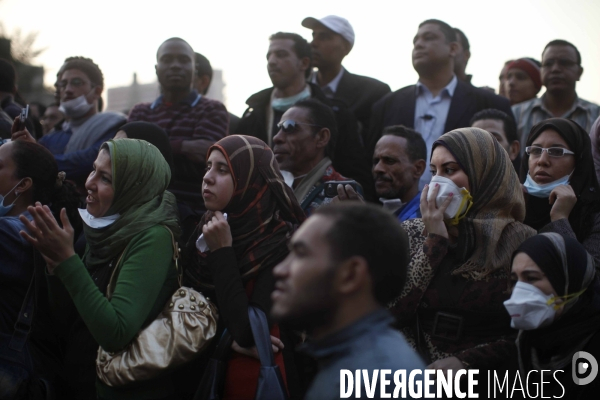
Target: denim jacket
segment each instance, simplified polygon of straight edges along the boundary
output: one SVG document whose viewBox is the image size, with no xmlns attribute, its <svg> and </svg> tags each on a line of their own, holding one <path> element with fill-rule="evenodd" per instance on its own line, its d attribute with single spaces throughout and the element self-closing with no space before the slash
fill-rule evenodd
<svg viewBox="0 0 600 400">
<path fill-rule="evenodd" d="M 390 381 L 385 393 L 392 394 L 395 387 L 393 379 L 394 371 L 402 369 L 406 370 L 406 381 L 411 370 L 416 369 L 425 370 L 425 364 L 409 345 L 401 334 L 389 325 L 395 320 L 387 310 L 381 309 L 366 316 L 337 332 L 319 341 L 305 344 L 302 349 L 309 355 L 317 359 L 319 363 L 319 371 L 306 395 L 306 400 L 336 399 L 340 398 L 340 369 L 348 370 L 354 375 L 356 369 L 365 369 L 369 371 L 369 377 L 373 377 L 373 370 L 390 369 L 392 374 L 385 377 Z M 363 380 L 360 397 L 353 392 L 350 398 L 368 398 Z M 378 378 L 374 398 L 379 398 L 381 393 Z M 421 374 L 418 380 L 422 380 Z"/>
</svg>

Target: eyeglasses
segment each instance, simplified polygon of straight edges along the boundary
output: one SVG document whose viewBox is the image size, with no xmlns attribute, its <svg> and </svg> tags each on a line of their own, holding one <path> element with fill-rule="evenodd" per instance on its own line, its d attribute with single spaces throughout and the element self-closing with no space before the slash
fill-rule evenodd
<svg viewBox="0 0 600 400">
<path fill-rule="evenodd" d="M 322 126 L 311 124 L 303 123 L 299 123 L 293 120 L 285 120 L 283 121 L 282 121 L 277 124 L 277 128 L 283 130 L 283 132 L 288 133 L 292 133 L 296 131 L 297 130 L 297 126 L 302 125 L 317 127 L 321 127 Z"/>
<path fill-rule="evenodd" d="M 562 147 L 558 147 L 544 148 L 536 146 L 529 146 L 524 149 L 528 155 L 535 157 L 540 157 L 545 150 L 549 156 L 554 157 L 561 157 L 565 155 L 565 154 L 569 154 L 574 155 L 575 153 Z"/>
<path fill-rule="evenodd" d="M 546 68 L 550 68 L 555 64 L 557 63 L 559 67 L 564 68 L 568 68 L 578 64 L 577 62 L 568 59 L 564 59 L 563 58 L 559 59 L 550 59 L 546 60 L 542 63 L 542 67 Z"/>
</svg>

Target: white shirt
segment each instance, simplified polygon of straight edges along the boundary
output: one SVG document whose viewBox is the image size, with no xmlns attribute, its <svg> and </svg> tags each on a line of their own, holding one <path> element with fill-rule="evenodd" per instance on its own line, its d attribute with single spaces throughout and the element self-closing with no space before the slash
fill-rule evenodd
<svg viewBox="0 0 600 400">
<path fill-rule="evenodd" d="M 447 116 L 449 111 L 452 98 L 458 82 L 455 75 L 448 85 L 442 89 L 438 95 L 434 97 L 428 88 L 420 82 L 417 82 L 416 87 L 417 95 L 416 99 L 414 123 L 414 129 L 421 134 L 427 146 L 427 157 L 430 158 L 433 144 L 444 132 Z M 427 166 L 424 173 L 420 178 L 419 187 L 420 191 L 431 179 L 431 174 L 429 168 L 429 160 L 427 160 Z"/>
</svg>

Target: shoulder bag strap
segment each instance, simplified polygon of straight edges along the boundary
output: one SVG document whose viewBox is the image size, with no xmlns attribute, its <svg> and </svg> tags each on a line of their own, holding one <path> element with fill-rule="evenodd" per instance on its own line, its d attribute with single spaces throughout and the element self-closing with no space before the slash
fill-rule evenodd
<svg viewBox="0 0 600 400">
<path fill-rule="evenodd" d="M 123 257 L 128 248 L 129 244 L 128 244 L 123 251 L 120 256 L 111 275 L 107 289 L 106 293 L 106 297 L 110 300 L 115 289 L 118 276 L 121 266 Z M 171 235 L 173 248 L 174 250 L 173 255 L 173 259 L 175 262 L 176 267 L 178 276 L 178 280 L 181 288 L 181 275 L 179 271 L 178 263 L 179 255 L 180 251 L 175 240 L 172 231 L 168 227 L 163 225 L 167 229 Z"/>
<path fill-rule="evenodd" d="M 257 307 L 249 306 L 248 311 L 251 327 L 256 347 L 259 357 L 262 366 L 274 366 L 275 364 L 271 343 L 270 334 L 267 319 L 265 313 Z"/>
<path fill-rule="evenodd" d="M 179 286 L 182 287 L 182 272 L 179 267 L 178 261 L 180 257 L 180 251 L 181 251 L 176 240 L 175 241 L 174 235 L 170 228 L 169 228 L 165 225 L 163 225 L 169 232 L 171 236 L 173 249 L 173 260 L 175 263 L 177 274 Z"/>
<path fill-rule="evenodd" d="M 14 331 L 9 344 L 9 348 L 16 351 L 21 352 L 24 348 L 28 338 L 29 332 L 30 334 L 33 318 L 34 311 L 35 283 L 35 271 L 34 269 L 26 295 L 23 302 L 16 322 L 14 326 Z"/>
<path fill-rule="evenodd" d="M 120 270 L 121 265 L 123 257 L 129 246 L 129 242 L 127 245 L 120 255 L 116 263 L 110 278 L 106 291 L 106 297 L 110 300 L 115 289 L 118 276 L 118 273 Z"/>
</svg>

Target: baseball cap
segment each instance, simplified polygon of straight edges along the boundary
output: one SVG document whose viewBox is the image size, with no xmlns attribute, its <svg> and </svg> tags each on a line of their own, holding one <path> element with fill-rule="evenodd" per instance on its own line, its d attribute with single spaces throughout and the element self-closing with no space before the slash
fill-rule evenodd
<svg viewBox="0 0 600 400">
<path fill-rule="evenodd" d="M 355 37 L 354 31 L 352 27 L 348 21 L 344 18 L 338 16 L 332 15 L 328 15 L 328 16 L 318 19 L 311 17 L 305 18 L 302 22 L 302 26 L 310 29 L 314 29 L 317 25 L 322 25 L 334 32 L 339 34 L 353 46 L 354 45 Z"/>
</svg>

